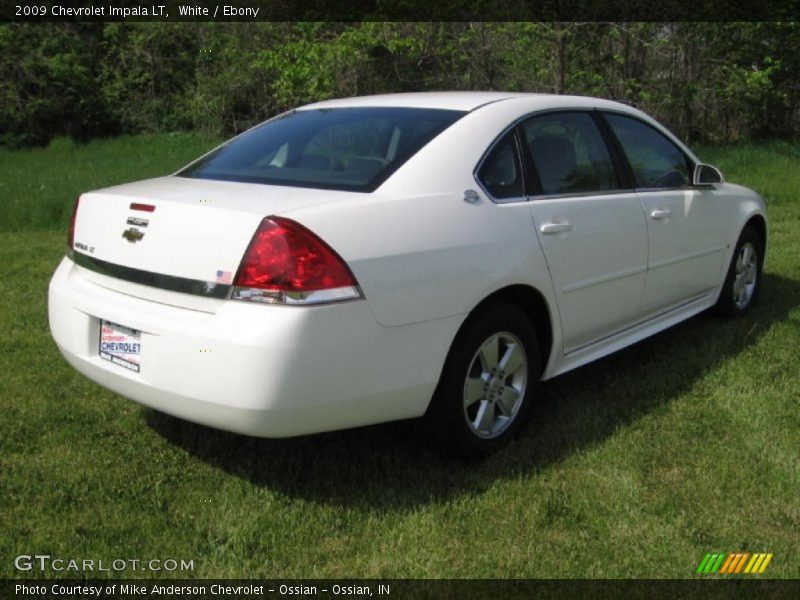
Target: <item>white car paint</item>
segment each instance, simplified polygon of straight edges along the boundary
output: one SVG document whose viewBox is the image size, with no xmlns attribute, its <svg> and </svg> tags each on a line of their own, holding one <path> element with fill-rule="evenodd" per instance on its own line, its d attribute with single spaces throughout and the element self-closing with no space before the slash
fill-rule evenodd
<svg viewBox="0 0 800 600">
<path fill-rule="evenodd" d="M 82 195 L 80 207 L 81 214 L 76 223 L 75 241 L 93 247 L 92 256 L 112 263 L 155 272 L 205 281 L 214 280 L 216 270 L 236 270 L 253 232 L 265 215 L 286 212 L 296 208 L 335 201 L 349 194 L 335 191 L 204 180 L 200 184 L 195 180 L 177 177 L 162 177 L 118 186 Z M 143 251 L 140 245 L 128 243 L 120 238 L 119 224 L 125 224 L 130 213 L 129 204 L 159 202 L 157 214 L 140 213 L 136 216 L 150 220 L 147 230 L 148 251 Z"/>
<path fill-rule="evenodd" d="M 68 362 L 87 377 L 116 392 L 161 411 L 215 427 L 253 435 L 282 437 L 420 416 L 425 412 L 456 334 L 469 313 L 491 294 L 512 285 L 534 289 L 546 305 L 552 340 L 541 379 L 547 379 L 626 346 L 712 306 L 719 295 L 736 240 L 748 219 L 766 216 L 762 198 L 748 189 L 726 183 L 707 188 L 527 199 L 495 204 L 473 175 L 491 143 L 514 122 L 542 110 L 600 108 L 631 114 L 661 131 L 697 163 L 693 153 L 648 116 L 628 106 L 591 98 L 529 94 L 455 92 L 389 95 L 335 100 L 310 105 L 300 110 L 366 106 L 439 108 L 472 111 L 429 142 L 370 194 L 168 176 L 83 194 L 74 239 L 95 259 L 145 272 L 212 282 L 217 271 L 235 272 L 257 227 L 266 215 L 286 216 L 313 231 L 344 259 L 358 282 L 365 299 L 319 306 L 286 306 L 204 297 L 143 285 L 84 268 L 65 257 L 50 282 L 49 313 L 52 336 Z M 132 373 L 97 357 L 100 318 L 142 331 L 141 373 Z M 130 244 L 121 239 L 131 201 L 158 204 L 147 230 L 147 244 Z M 571 229 L 550 233 L 544 226 L 568 222 Z M 466 190 L 477 191 L 478 201 L 465 202 Z M 653 211 L 672 211 L 667 218 L 653 219 Z"/>
<path fill-rule="evenodd" d="M 641 315 L 640 300 L 644 291 L 647 266 L 647 231 L 640 201 L 635 194 L 608 194 L 604 195 L 544 199 L 531 203 L 534 225 L 549 266 L 561 318 L 564 351 L 572 350 L 621 328 L 633 318 Z M 548 224 L 568 224 L 571 229 L 547 234 L 541 230 Z M 598 236 L 598 226 L 603 228 Z"/>
</svg>

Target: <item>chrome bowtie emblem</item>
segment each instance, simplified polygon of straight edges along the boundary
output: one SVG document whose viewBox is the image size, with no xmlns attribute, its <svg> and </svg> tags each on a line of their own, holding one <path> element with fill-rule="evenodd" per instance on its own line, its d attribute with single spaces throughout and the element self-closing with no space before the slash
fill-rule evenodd
<svg viewBox="0 0 800 600">
<path fill-rule="evenodd" d="M 139 241 L 144 237 L 144 233 L 137 229 L 132 227 L 122 232 L 122 237 L 131 243 L 134 243 Z"/>
</svg>

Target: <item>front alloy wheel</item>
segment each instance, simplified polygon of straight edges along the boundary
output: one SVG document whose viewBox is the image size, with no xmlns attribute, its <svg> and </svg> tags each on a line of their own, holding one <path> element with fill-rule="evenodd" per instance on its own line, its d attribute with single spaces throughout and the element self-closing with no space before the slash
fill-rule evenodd
<svg viewBox="0 0 800 600">
<path fill-rule="evenodd" d="M 737 308 L 741 310 L 747 307 L 752 300 L 755 290 L 758 271 L 758 252 L 755 246 L 752 242 L 747 242 L 740 249 L 734 264 L 735 268 L 735 273 L 732 292 L 733 300 Z"/>
<path fill-rule="evenodd" d="M 718 312 L 727 316 L 737 316 L 745 313 L 755 302 L 759 293 L 762 277 L 762 272 L 764 253 L 764 244 L 758 232 L 751 226 L 746 226 L 742 232 L 735 248 L 726 279 L 716 306 Z"/>
</svg>

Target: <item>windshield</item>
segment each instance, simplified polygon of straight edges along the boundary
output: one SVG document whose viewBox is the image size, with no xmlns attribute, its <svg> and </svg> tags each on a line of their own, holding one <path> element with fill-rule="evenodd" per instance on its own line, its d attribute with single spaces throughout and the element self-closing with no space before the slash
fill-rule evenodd
<svg viewBox="0 0 800 600">
<path fill-rule="evenodd" d="M 294 111 L 271 120 L 241 135 L 178 173 L 183 177 L 370 192 L 375 189 L 407 160 L 432 139 L 466 113 L 461 111 L 409 108 L 371 108 L 304 109 Z"/>
</svg>

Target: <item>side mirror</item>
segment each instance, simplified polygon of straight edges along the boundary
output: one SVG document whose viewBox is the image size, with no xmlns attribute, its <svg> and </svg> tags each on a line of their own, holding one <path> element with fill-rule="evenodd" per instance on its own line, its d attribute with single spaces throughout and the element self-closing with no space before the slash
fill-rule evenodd
<svg viewBox="0 0 800 600">
<path fill-rule="evenodd" d="M 704 186 L 712 184 L 719 184 L 724 182 L 724 178 L 721 172 L 717 168 L 707 164 L 700 163 L 695 166 L 693 176 L 693 185 L 698 186 Z"/>
</svg>

